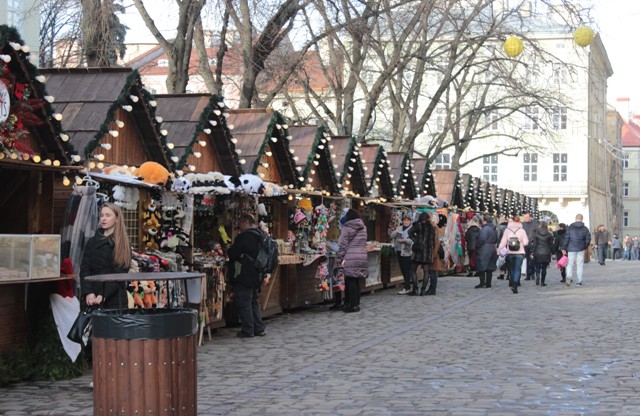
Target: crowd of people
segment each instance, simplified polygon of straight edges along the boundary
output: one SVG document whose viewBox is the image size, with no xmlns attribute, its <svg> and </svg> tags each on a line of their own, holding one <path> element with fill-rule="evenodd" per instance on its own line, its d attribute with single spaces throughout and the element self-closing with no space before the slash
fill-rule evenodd
<svg viewBox="0 0 640 416">
<path fill-rule="evenodd" d="M 497 279 L 508 279 L 512 292 L 517 295 L 522 275 L 524 280 L 535 280 L 535 285 L 546 286 L 547 270 L 555 257 L 563 282 L 569 287 L 575 281 L 577 286 L 582 286 L 582 278 L 585 252 L 591 243 L 591 233 L 585 225 L 581 214 L 577 215 L 574 222 L 568 226 L 562 223 L 552 232 L 547 223 L 533 220 L 530 213 L 523 213 L 495 223 L 493 215 L 476 215 L 468 221 L 464 237 L 468 262 L 469 277 L 475 276 L 480 279 L 475 289 L 491 288 L 494 271 L 499 273 Z M 420 214 L 414 223 L 409 215 L 403 216 L 401 225 L 388 232 L 394 244 L 404 281 L 403 288 L 398 294 L 414 296 L 436 295 L 438 273 L 447 270 L 441 245 L 447 216 L 424 212 Z M 596 233 L 596 248 L 604 253 L 610 243 L 606 230 L 601 226 Z M 422 269 L 422 282 L 419 286 L 418 269 Z M 599 260 L 600 264 L 605 265 L 604 255 Z"/>
</svg>

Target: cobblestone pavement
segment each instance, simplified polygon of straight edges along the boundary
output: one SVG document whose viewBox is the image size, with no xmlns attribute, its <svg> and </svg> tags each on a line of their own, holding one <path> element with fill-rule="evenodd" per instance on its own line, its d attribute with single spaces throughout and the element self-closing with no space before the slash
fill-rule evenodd
<svg viewBox="0 0 640 416">
<path fill-rule="evenodd" d="M 537 287 L 533 281 L 524 281 L 519 294 L 512 294 L 505 281 L 495 280 L 493 289 L 473 289 L 478 279 L 459 276 L 441 277 L 436 297 L 399 296 L 394 288 L 363 296 L 361 313 L 330 312 L 327 305 L 269 319 L 268 336 L 238 340 L 233 329 L 224 329 L 198 349 L 198 409 L 200 415 L 626 415 L 640 415 L 640 303 L 638 299 L 638 263 L 616 261 L 603 267 L 594 262 L 585 266 L 584 287 L 561 285 L 558 271 L 550 268 L 547 287 Z M 0 389 L 0 415 L 92 415 L 92 391 L 87 387 L 91 378 L 90 374 L 73 380 L 53 383 L 24 383 Z"/>
</svg>

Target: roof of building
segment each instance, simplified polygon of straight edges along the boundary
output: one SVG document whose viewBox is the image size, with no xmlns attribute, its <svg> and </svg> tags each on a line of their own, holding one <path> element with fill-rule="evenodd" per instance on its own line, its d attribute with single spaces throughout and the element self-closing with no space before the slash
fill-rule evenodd
<svg viewBox="0 0 640 416">
<path fill-rule="evenodd" d="M 629 120 L 622 125 L 622 147 L 640 147 L 640 115 L 633 115 Z"/>
<path fill-rule="evenodd" d="M 333 193 L 338 193 L 338 181 L 333 163 L 331 148 L 332 144 L 331 138 L 327 130 L 324 126 L 289 126 L 289 133 L 292 137 L 289 143 L 289 147 L 297 159 L 296 164 L 302 177 L 309 178 L 311 170 L 319 172 L 319 177 L 321 181 L 320 188 Z M 318 184 L 313 184 L 314 188 L 318 189 Z"/>
<path fill-rule="evenodd" d="M 225 116 L 226 107 L 222 98 L 216 95 L 204 94 L 169 94 L 165 95 L 156 95 L 157 105 L 157 114 L 162 117 L 164 127 L 168 132 L 167 138 L 174 146 L 172 153 L 179 159 L 175 162 L 178 170 L 184 167 L 190 154 L 194 153 L 194 149 L 201 134 L 205 134 L 208 138 L 208 143 L 212 147 L 220 165 L 223 174 L 236 176 L 242 173 L 239 160 Z"/>
<path fill-rule="evenodd" d="M 135 122 L 144 148 L 150 159 L 167 167 L 171 166 L 161 125 L 155 118 L 155 98 L 144 89 L 138 72 L 127 68 L 71 68 L 69 69 L 47 69 L 42 71 L 47 77 L 48 92 L 55 97 L 54 109 L 63 116 L 61 123 L 64 130 L 69 136 L 69 140 L 78 151 L 81 156 L 85 157 L 94 151 L 116 122 L 116 112 L 121 108 L 130 113 Z"/>
</svg>

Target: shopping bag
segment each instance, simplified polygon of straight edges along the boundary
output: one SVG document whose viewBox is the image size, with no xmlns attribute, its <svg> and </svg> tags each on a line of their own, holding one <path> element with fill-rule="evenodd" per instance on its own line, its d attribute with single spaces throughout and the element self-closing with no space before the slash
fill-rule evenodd
<svg viewBox="0 0 640 416">
<path fill-rule="evenodd" d="M 82 311 L 81 311 L 71 327 L 68 334 L 67 333 L 67 338 L 76 343 L 81 344 L 84 348 L 88 345 L 91 334 L 92 328 L 92 324 L 91 320 L 93 309 L 87 309 Z"/>
<path fill-rule="evenodd" d="M 506 256 L 498 256 L 496 264 L 497 268 L 497 269 L 501 269 L 505 264 L 506 262 Z"/>
<path fill-rule="evenodd" d="M 568 259 L 566 255 L 563 255 L 558 261 L 557 259 L 556 267 L 560 269 L 560 268 L 564 268 L 567 267 L 568 263 Z"/>
<path fill-rule="evenodd" d="M 521 269 L 521 275 L 522 275 L 526 276 L 527 272 L 527 263 L 528 259 L 524 257 Z"/>
</svg>

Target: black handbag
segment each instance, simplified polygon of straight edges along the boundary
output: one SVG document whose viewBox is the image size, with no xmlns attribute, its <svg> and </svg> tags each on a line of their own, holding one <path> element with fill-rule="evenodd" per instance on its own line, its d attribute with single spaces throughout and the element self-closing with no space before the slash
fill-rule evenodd
<svg viewBox="0 0 640 416">
<path fill-rule="evenodd" d="M 74 342 L 80 344 L 85 348 L 88 344 L 90 339 L 92 328 L 92 324 L 91 320 L 92 314 L 95 308 L 89 308 L 80 312 L 70 329 L 68 335 L 67 333 L 67 338 Z"/>
</svg>

